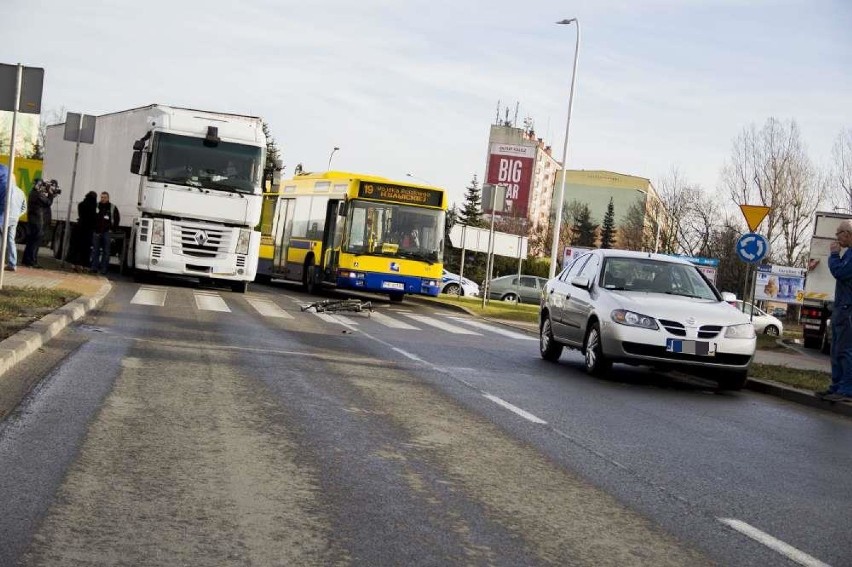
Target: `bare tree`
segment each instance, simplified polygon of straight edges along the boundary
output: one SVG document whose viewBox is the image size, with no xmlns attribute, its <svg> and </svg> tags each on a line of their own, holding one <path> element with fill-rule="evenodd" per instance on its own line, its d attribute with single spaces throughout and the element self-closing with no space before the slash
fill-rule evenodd
<svg viewBox="0 0 852 567">
<path fill-rule="evenodd" d="M 646 217 L 645 203 L 641 201 L 636 201 L 630 207 L 622 219 L 619 229 L 618 242 L 619 248 L 630 250 L 636 250 L 649 249 L 648 232 L 645 225 L 645 215 Z"/>
<path fill-rule="evenodd" d="M 833 148 L 833 161 L 831 167 L 831 181 L 835 195 L 835 206 L 852 211 L 852 128 L 844 128 L 838 135 Z"/>
<path fill-rule="evenodd" d="M 734 141 L 731 158 L 723 170 L 723 180 L 735 204 L 763 205 L 770 208 L 762 233 L 770 243 L 770 259 L 787 261 L 796 254 L 792 252 L 798 245 L 798 237 L 809 227 L 815 210 L 819 203 L 819 180 L 812 167 L 800 140 L 798 128 L 794 120 L 785 124 L 774 118 L 769 118 L 760 130 L 753 125 L 745 129 Z"/>
</svg>

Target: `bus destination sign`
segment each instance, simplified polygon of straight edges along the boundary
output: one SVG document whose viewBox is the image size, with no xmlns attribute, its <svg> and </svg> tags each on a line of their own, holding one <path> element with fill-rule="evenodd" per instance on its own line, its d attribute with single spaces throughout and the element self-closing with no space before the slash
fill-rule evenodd
<svg viewBox="0 0 852 567">
<path fill-rule="evenodd" d="M 391 184 L 360 181 L 358 196 L 365 198 L 399 203 L 438 207 L 442 205 L 443 192 L 436 190 Z"/>
</svg>

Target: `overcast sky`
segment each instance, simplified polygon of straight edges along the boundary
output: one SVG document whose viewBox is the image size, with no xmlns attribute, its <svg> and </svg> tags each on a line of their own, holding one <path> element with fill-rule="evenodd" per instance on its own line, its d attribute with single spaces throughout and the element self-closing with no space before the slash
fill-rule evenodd
<svg viewBox="0 0 852 567">
<path fill-rule="evenodd" d="M 2 9 L 0 62 L 45 68 L 44 110 L 101 114 L 154 103 L 256 115 L 267 121 L 283 153 L 287 176 L 300 161 L 308 171 L 325 170 L 333 146 L 337 146 L 332 168 L 405 179 L 407 173 L 451 190 L 451 200 L 460 203 L 472 175 L 484 176 L 489 126 L 494 122 L 498 101 L 512 108 L 519 102 L 518 122 L 528 115 L 559 160 L 562 152 L 576 27 L 554 25 L 557 20 L 578 16 L 583 30 L 567 163 L 570 169 L 604 169 L 658 180 L 676 166 L 686 178 L 713 192 L 719 185 L 719 171 L 730 154 L 733 139 L 749 124 L 761 125 L 770 117 L 796 120 L 812 160 L 826 166 L 840 128 L 852 128 L 852 2 L 848 0 L 591 0 L 587 1 L 423 0 L 243 0 L 236 2 L 182 0 L 131 2 L 116 0 L 6 0 Z"/>
</svg>

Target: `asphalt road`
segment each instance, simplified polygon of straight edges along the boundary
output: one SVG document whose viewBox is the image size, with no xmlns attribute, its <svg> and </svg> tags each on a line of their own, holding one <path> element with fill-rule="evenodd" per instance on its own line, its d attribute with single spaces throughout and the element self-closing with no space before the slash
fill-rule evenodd
<svg viewBox="0 0 852 567">
<path fill-rule="evenodd" d="M 852 460 L 852 425 L 848 419 L 753 393 L 718 394 L 701 382 L 620 367 L 611 380 L 594 380 L 581 373 L 579 354 L 567 352 L 557 365 L 538 358 L 536 337 L 412 302 L 394 305 L 376 297 L 374 313 L 320 314 L 300 309 L 313 299 L 288 286 L 253 286 L 246 296 L 171 280 L 143 286 L 119 279 L 100 313 L 64 333 L 22 370 L 44 379 L 0 430 L 0 564 L 172 565 L 176 564 L 533 565 L 793 565 L 791 557 L 834 565 L 852 564 L 848 538 Z"/>
</svg>

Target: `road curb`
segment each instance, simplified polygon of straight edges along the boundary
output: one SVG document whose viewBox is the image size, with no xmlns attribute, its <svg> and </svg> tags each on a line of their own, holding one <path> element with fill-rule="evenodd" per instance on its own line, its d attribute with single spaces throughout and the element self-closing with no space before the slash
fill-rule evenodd
<svg viewBox="0 0 852 567">
<path fill-rule="evenodd" d="M 0 342 L 0 378 L 31 354 L 40 348 L 64 329 L 71 323 L 81 318 L 90 311 L 100 306 L 112 287 L 107 280 L 94 295 L 77 298 L 31 324 L 26 328 Z"/>
</svg>

